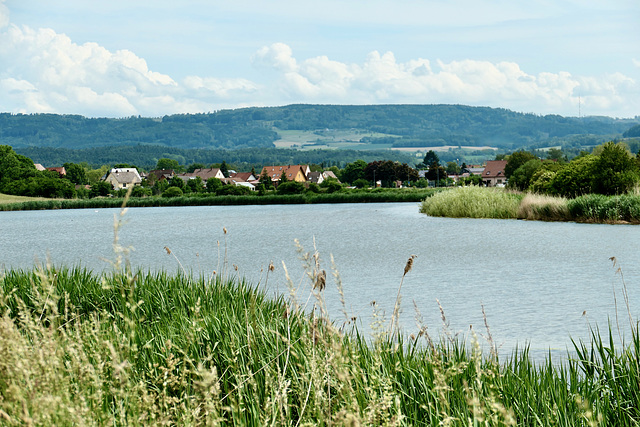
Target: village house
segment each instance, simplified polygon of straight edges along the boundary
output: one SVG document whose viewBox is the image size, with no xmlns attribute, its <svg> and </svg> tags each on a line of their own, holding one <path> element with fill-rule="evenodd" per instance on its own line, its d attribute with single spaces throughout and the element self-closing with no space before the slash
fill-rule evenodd
<svg viewBox="0 0 640 427">
<path fill-rule="evenodd" d="M 66 176 L 66 169 L 63 167 L 49 167 L 45 169 L 49 171 L 57 172 L 61 177 Z"/>
<path fill-rule="evenodd" d="M 153 170 L 148 173 L 147 178 L 147 179 L 151 179 L 155 181 L 156 182 L 165 180 L 169 180 L 175 176 L 175 171 L 172 169 L 159 169 L 157 170 Z M 153 178 L 149 177 L 153 176 Z"/>
<path fill-rule="evenodd" d="M 507 180 L 505 176 L 504 172 L 507 162 L 506 160 L 495 160 L 493 161 L 487 161 L 484 169 L 482 173 L 482 181 L 485 186 L 489 187 L 504 186 Z"/>
<path fill-rule="evenodd" d="M 136 168 L 114 168 L 109 171 L 104 180 L 112 185 L 115 190 L 126 189 L 133 186 L 140 185 L 142 180 Z"/>
<path fill-rule="evenodd" d="M 254 183 L 259 180 L 254 176 L 252 172 L 235 172 L 231 173 L 230 171 L 230 178 L 232 178 L 239 182 L 243 182 Z"/>
<path fill-rule="evenodd" d="M 290 181 L 305 182 L 307 181 L 307 177 L 310 172 L 308 165 L 288 165 L 286 166 L 266 166 L 262 168 L 261 176 L 265 174 L 268 175 L 275 184 L 279 183 L 282 175 L 285 174 L 286 179 Z"/>
<path fill-rule="evenodd" d="M 210 178 L 224 179 L 225 177 L 220 168 L 206 168 L 202 169 L 196 169 L 190 173 L 181 174 L 185 177 L 192 178 L 199 177 L 205 182 Z"/>
</svg>

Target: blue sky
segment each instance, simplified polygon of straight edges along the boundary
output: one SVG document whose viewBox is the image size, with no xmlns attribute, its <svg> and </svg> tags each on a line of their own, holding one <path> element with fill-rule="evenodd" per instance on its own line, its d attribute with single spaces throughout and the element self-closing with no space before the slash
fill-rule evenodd
<svg viewBox="0 0 640 427">
<path fill-rule="evenodd" d="M 204 112 L 247 106 L 269 106 L 296 103 L 347 104 L 461 104 L 497 107 L 535 114 L 640 116 L 640 3 L 636 0 L 369 0 L 312 0 L 156 1 L 0 0 L 0 111 L 29 113 L 48 112 L 114 117 Z"/>
</svg>

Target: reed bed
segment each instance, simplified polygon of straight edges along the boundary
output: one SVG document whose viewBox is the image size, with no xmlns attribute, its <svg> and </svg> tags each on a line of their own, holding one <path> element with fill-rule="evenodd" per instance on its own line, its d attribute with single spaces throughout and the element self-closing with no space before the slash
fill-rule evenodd
<svg viewBox="0 0 640 427">
<path fill-rule="evenodd" d="M 471 186 L 459 187 L 446 191 L 441 192 L 423 201 L 420 211 L 431 216 L 462 218 L 497 218 L 502 219 L 517 218 L 518 207 L 524 195 L 497 188 L 486 188 Z"/>
<path fill-rule="evenodd" d="M 517 209 L 517 217 L 523 219 L 532 220 L 555 221 L 567 221 L 573 219 L 568 206 L 568 199 L 561 197 L 557 197 L 532 193 L 529 193 L 524 196 Z"/>
<path fill-rule="evenodd" d="M 570 200 L 568 204 L 569 210 L 572 216 L 579 221 L 614 223 L 619 222 L 640 223 L 640 196 L 634 195 L 607 196 L 594 194 L 589 194 Z"/>
</svg>

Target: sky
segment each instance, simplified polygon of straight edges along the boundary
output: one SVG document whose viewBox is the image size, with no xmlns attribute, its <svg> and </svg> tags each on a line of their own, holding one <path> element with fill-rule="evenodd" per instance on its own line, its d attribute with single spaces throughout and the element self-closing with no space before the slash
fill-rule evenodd
<svg viewBox="0 0 640 427">
<path fill-rule="evenodd" d="M 504 108 L 524 113 L 631 118 L 640 115 L 640 0 L 191 0 L 120 0 L 98 1 L 76 0 L 0 0 L 0 112 L 78 114 L 91 117 L 157 117 L 169 114 L 206 112 L 252 106 L 277 106 L 297 103 L 362 105 L 381 104 L 458 104 Z"/>
</svg>

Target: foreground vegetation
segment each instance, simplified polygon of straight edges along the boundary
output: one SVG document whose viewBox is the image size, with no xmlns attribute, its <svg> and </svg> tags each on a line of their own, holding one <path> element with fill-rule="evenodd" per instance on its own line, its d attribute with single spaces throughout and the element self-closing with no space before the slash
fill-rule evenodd
<svg viewBox="0 0 640 427">
<path fill-rule="evenodd" d="M 576 343 L 576 355 L 563 364 L 548 362 L 536 366 L 526 349 L 500 361 L 487 327 L 490 352 L 483 355 L 475 334 L 463 339 L 444 332 L 440 338 L 428 335 L 426 324 L 409 336 L 397 329 L 398 301 L 390 318 L 374 306 L 373 339 L 360 336 L 351 315 L 330 321 L 324 309 L 323 290 L 328 283 L 317 254 L 303 254 L 309 280 L 307 287 L 315 304 L 303 310 L 292 291 L 290 298 L 269 298 L 258 288 L 268 283 L 270 267 L 257 287 L 225 277 L 225 271 L 208 277 L 132 271 L 123 266 L 122 257 L 116 258 L 113 272 L 98 274 L 77 268 L 42 268 L 5 271 L 0 278 L 0 417 L 3 425 L 418 425 L 637 425 L 640 419 L 639 338 L 635 327 L 632 341 L 620 348 L 594 330 L 592 343 Z M 411 257 L 399 282 L 411 271 Z"/>
<path fill-rule="evenodd" d="M 570 199 L 530 193 L 526 194 L 497 188 L 469 187 L 458 187 L 458 188 L 442 191 L 424 200 L 421 205 L 420 211 L 431 216 L 462 218 L 527 219 L 531 220 L 593 222 L 600 223 L 640 223 L 640 196 L 629 194 L 614 196 L 608 196 L 597 194 L 590 194 Z"/>
</svg>

